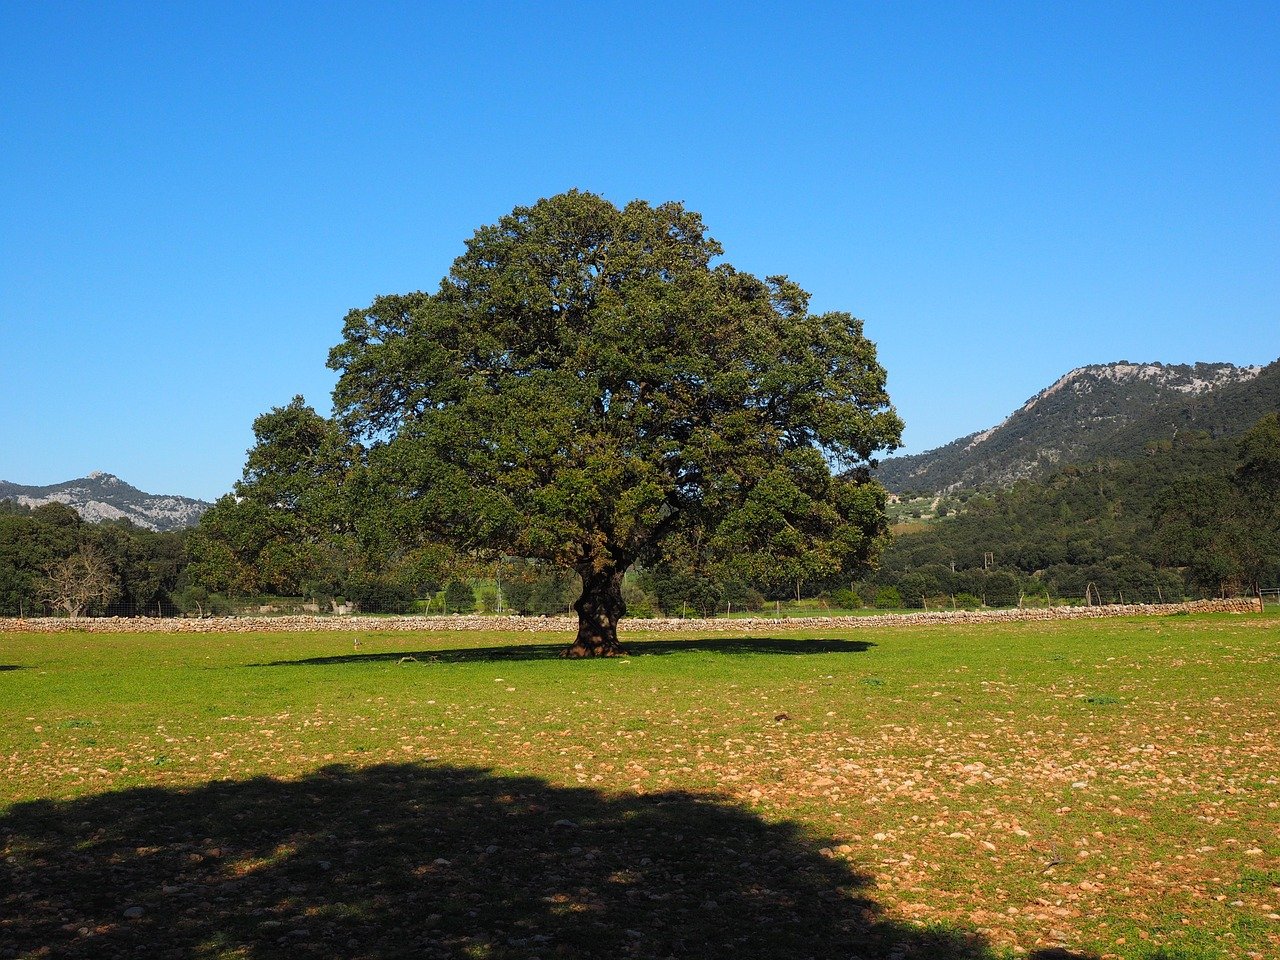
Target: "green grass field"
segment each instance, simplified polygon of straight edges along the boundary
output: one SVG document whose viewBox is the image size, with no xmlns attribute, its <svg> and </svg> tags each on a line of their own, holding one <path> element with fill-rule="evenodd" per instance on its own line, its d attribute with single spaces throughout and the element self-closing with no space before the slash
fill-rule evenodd
<svg viewBox="0 0 1280 960">
<path fill-rule="evenodd" d="M 570 663 L 555 656 L 567 637 L 469 633 L 361 635 L 329 633 L 222 635 L 0 634 L 0 956 L 286 957 L 788 957 L 1277 958 L 1280 950 L 1280 616 L 1272 614 L 800 632 L 756 636 L 628 635 L 628 659 Z"/>
</svg>

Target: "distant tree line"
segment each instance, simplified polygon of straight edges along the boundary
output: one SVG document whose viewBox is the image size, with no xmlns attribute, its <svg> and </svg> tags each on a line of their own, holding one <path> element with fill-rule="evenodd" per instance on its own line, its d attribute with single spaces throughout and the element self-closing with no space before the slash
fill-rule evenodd
<svg viewBox="0 0 1280 960">
<path fill-rule="evenodd" d="M 67 615 L 175 615 L 186 609 L 190 584 L 187 578 L 187 542 L 191 531 L 152 532 L 122 520 L 87 523 L 70 507 L 57 502 L 31 508 L 0 500 L 0 615 L 23 616 L 57 612 Z"/>
<path fill-rule="evenodd" d="M 1144 457 L 1067 467 L 1042 483 L 1024 481 L 1008 489 L 973 493 L 951 515 L 894 540 L 875 574 L 854 581 L 789 569 L 786 576 L 751 580 L 679 552 L 630 573 L 621 587 L 632 615 L 706 616 L 729 611 L 755 611 L 780 600 L 817 597 L 834 607 L 1002 606 L 1020 603 L 1153 601 L 1246 593 L 1280 584 L 1280 417 L 1270 413 L 1240 439 L 1222 440 L 1197 432 L 1149 445 Z M 157 533 L 121 521 L 87 522 L 62 503 L 31 508 L 0 501 L 0 615 L 205 615 L 255 607 L 280 596 L 308 602 L 313 609 L 400 613 L 489 612 L 547 615 L 568 613 L 581 588 L 574 574 L 545 563 L 510 557 L 484 559 L 458 554 L 426 540 L 409 540 L 384 517 L 344 506 L 346 498 L 361 496 L 362 467 L 336 439 L 331 423 L 298 401 L 259 417 L 245 478 L 191 530 Z"/>
</svg>

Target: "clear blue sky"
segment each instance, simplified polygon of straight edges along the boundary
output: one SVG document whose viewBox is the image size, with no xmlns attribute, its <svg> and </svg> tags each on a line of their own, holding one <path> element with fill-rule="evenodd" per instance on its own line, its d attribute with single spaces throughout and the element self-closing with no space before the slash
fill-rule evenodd
<svg viewBox="0 0 1280 960">
<path fill-rule="evenodd" d="M 619 201 L 679 199 L 700 212 L 734 265 L 759 274 L 787 273 L 812 292 L 814 308 L 852 310 L 878 345 L 913 453 L 991 425 L 1073 366 L 1106 360 L 1264 363 L 1280 357 L 1280 4 L 1270 3 L 864 3 L 0 4 L 0 479 L 43 484 L 106 469 L 148 491 L 217 497 L 240 475 L 254 416 L 300 393 L 326 413 L 333 377 L 323 364 L 347 310 L 382 294 L 434 287 L 473 230 L 521 204 L 576 186 Z"/>
</svg>

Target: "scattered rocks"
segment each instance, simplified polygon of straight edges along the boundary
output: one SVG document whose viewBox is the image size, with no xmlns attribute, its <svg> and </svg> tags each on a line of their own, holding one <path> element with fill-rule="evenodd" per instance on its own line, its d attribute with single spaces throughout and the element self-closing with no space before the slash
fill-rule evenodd
<svg viewBox="0 0 1280 960">
<path fill-rule="evenodd" d="M 102 633 L 243 633 L 321 631 L 356 633 L 376 631 L 467 631 L 576 632 L 577 618 L 455 615 L 383 617 L 292 615 L 193 619 L 179 618 L 0 618 L 0 632 L 29 632 L 52 633 L 72 630 Z M 1123 604 L 1104 606 L 965 611 L 924 611 L 916 613 L 797 618 L 691 619 L 626 619 L 621 626 L 625 632 L 717 631 L 734 632 L 777 628 L 780 623 L 809 627 L 878 628 L 895 625 L 910 626 L 940 623 L 980 623 L 1082 619 L 1203 612 L 1258 613 L 1258 601 L 1250 599 L 1230 599 L 1171 604 Z"/>
</svg>

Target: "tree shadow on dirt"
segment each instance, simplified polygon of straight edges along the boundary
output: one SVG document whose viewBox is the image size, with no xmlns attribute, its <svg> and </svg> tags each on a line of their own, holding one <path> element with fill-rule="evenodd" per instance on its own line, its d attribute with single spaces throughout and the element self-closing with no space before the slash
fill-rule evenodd
<svg viewBox="0 0 1280 960">
<path fill-rule="evenodd" d="M 686 640 L 623 641 L 628 657 L 660 656 L 684 653 L 708 653 L 742 655 L 802 655 L 864 652 L 876 644 L 867 641 L 836 639 L 791 639 L 760 637 L 717 637 Z M 347 664 L 365 664 L 407 661 L 445 663 L 487 663 L 563 659 L 567 643 L 551 644 L 517 644 L 469 648 L 382 652 L 276 661 L 253 666 L 309 666 Z"/>
<path fill-rule="evenodd" d="M 186 789 L 139 788 L 67 801 L 19 803 L 0 819 L 0 955 L 188 957 L 482 957 L 498 960 L 541 958 L 859 958 L 871 959 L 991 957 L 981 938 L 950 930 L 925 930 L 890 920 L 875 901 L 871 878 L 820 852 L 820 842 L 788 824 L 768 823 L 743 808 L 689 793 L 613 795 L 465 768 L 404 763 L 359 769 L 331 766 L 296 780 L 217 781 Z"/>
</svg>

